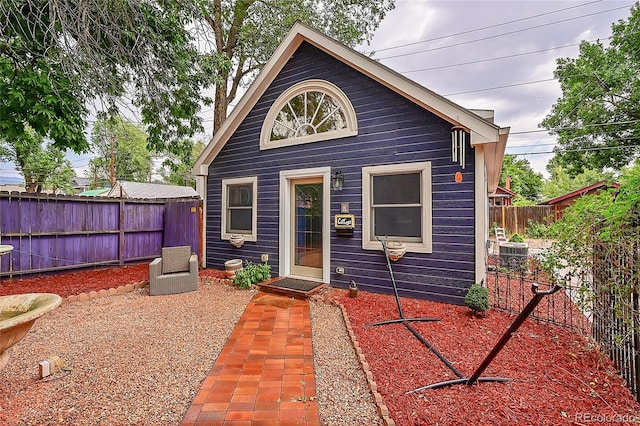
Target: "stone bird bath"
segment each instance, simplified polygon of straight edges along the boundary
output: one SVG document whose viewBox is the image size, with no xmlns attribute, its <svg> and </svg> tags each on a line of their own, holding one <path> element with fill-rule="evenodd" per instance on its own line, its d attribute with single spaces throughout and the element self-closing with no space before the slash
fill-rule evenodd
<svg viewBox="0 0 640 426">
<path fill-rule="evenodd" d="M 4 368 L 7 363 L 9 358 L 8 349 L 21 340 L 28 332 L 36 319 L 60 305 L 62 300 L 60 296 L 56 294 L 46 293 L 30 293 L 5 296 L 0 297 L 0 371 Z"/>
</svg>

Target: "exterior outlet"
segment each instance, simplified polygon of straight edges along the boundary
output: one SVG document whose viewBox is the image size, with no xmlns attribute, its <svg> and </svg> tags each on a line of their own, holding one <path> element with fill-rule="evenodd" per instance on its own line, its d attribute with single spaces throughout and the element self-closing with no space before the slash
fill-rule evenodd
<svg viewBox="0 0 640 426">
<path fill-rule="evenodd" d="M 261 262 L 265 263 L 268 262 L 269 258 L 269 255 L 267 254 L 262 254 L 261 257 Z"/>
</svg>

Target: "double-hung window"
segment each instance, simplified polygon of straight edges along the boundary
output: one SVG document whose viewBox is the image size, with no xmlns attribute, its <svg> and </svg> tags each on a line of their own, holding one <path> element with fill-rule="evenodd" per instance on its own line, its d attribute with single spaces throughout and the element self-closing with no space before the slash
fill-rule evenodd
<svg viewBox="0 0 640 426">
<path fill-rule="evenodd" d="M 223 198 L 221 236 L 222 239 L 230 239 L 231 235 L 242 235 L 246 241 L 257 241 L 257 177 L 247 177 L 249 178 L 226 179 L 222 180 L 222 192 Z"/>
<path fill-rule="evenodd" d="M 363 249 L 377 249 L 381 247 L 378 238 L 401 242 L 407 247 L 407 251 L 414 252 L 432 252 L 431 189 L 431 166 L 429 162 L 416 163 L 382 166 L 362 167 L 363 194 Z"/>
</svg>

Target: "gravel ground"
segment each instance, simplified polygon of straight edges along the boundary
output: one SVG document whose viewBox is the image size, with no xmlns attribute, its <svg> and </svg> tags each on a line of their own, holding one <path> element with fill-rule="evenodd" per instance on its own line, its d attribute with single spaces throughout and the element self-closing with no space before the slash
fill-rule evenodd
<svg viewBox="0 0 640 426">
<path fill-rule="evenodd" d="M 316 389 L 316 395 L 322 425 L 340 426 L 367 425 L 374 426 L 383 424 L 367 384 L 365 375 L 361 368 L 344 324 L 340 308 L 322 304 L 310 303 L 312 324 L 312 335 Z"/>
<path fill-rule="evenodd" d="M 51 425 L 55 424 L 92 425 L 178 425 L 246 306 L 255 293 L 220 284 L 201 284 L 198 292 L 178 295 L 149 297 L 147 288 L 126 294 L 64 304 L 37 320 L 27 336 L 9 350 L 11 357 L 8 364 L 0 373 L 0 425 Z M 361 370 L 348 337 L 339 308 L 311 303 L 318 405 L 322 423 L 329 425 L 381 424 Z M 38 379 L 38 362 L 52 356 L 61 357 L 68 371 L 59 372 L 47 379 Z"/>
</svg>

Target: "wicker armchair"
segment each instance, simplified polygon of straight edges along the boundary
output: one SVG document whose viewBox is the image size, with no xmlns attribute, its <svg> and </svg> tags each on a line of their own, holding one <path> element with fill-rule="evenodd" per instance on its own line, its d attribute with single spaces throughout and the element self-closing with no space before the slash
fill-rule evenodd
<svg viewBox="0 0 640 426">
<path fill-rule="evenodd" d="M 198 287 L 198 262 L 197 255 L 191 253 L 190 246 L 179 246 L 177 247 L 168 247 L 162 248 L 162 257 L 154 259 L 149 266 L 149 275 L 150 295 L 165 295 L 196 291 Z"/>
</svg>

